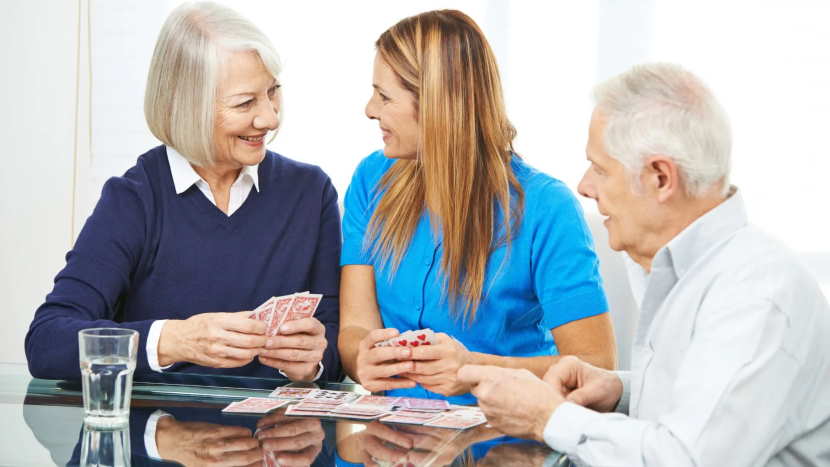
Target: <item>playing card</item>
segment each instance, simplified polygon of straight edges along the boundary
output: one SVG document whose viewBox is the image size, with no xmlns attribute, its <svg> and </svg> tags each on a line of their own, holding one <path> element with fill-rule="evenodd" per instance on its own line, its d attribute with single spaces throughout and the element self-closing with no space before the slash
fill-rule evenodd
<svg viewBox="0 0 830 467">
<path fill-rule="evenodd" d="M 400 397 L 377 396 L 373 395 L 363 395 L 352 403 L 351 404 L 352 406 L 361 407 L 359 406 L 382 409 L 391 410 L 394 406 L 399 405 Z"/>
<path fill-rule="evenodd" d="M 276 409 L 286 404 L 288 401 L 277 400 L 266 398 L 251 397 L 241 401 L 234 402 L 230 404 L 222 410 L 223 412 L 236 413 L 266 413 Z"/>
<path fill-rule="evenodd" d="M 299 294 L 295 294 L 295 296 L 287 315 L 284 317 L 284 321 L 289 321 L 313 316 L 322 298 L 322 294 L 312 294 L 305 292 Z"/>
<path fill-rule="evenodd" d="M 274 297 L 274 309 L 272 318 L 268 326 L 266 333 L 269 336 L 275 336 L 278 334 L 279 326 L 284 322 L 285 318 L 289 312 L 295 299 L 296 294 Z"/>
<path fill-rule="evenodd" d="M 249 314 L 249 318 L 259 320 L 265 322 L 267 325 L 274 310 L 275 296 L 268 299 Z"/>
<path fill-rule="evenodd" d="M 399 402 L 400 406 L 406 409 L 417 410 L 439 410 L 441 411 L 450 409 L 450 405 L 446 400 L 438 399 L 408 398 L 402 398 Z"/>
<path fill-rule="evenodd" d="M 352 392 L 318 389 L 308 395 L 305 399 L 305 401 L 312 402 L 312 401 L 321 402 L 332 402 L 341 404 L 345 403 L 349 403 L 360 397 L 360 395 Z"/>
<path fill-rule="evenodd" d="M 316 388 L 308 388 L 286 387 L 278 387 L 268 395 L 272 398 L 291 400 L 301 400 L 318 389 Z"/>
</svg>

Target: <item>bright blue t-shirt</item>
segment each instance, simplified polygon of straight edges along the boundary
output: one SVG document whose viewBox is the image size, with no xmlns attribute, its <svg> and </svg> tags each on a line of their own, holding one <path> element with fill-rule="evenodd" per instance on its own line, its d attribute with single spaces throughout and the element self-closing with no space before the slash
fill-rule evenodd
<svg viewBox="0 0 830 467">
<path fill-rule="evenodd" d="M 376 296 L 384 326 L 404 331 L 427 328 L 453 336 L 471 351 L 503 356 L 526 357 L 559 354 L 550 330 L 567 323 L 606 312 L 607 306 L 591 235 L 583 217 L 581 207 L 569 189 L 561 182 L 531 167 L 517 157 L 512 158 L 511 166 L 525 194 L 523 215 L 508 248 L 503 244 L 492 252 L 487 264 L 483 296 L 473 321 L 466 321 L 453 314 L 442 284 L 444 275 L 441 269 L 442 246 L 440 233 L 436 235 L 426 211 L 422 216 L 407 250 L 395 272 L 372 254 L 364 235 L 382 194 L 378 186 L 381 177 L 396 162 L 377 151 L 364 159 L 357 168 L 344 199 L 342 265 L 372 265 L 375 270 Z M 412 389 L 389 391 L 396 395 L 449 399 L 452 403 L 471 404 L 476 400 L 471 394 L 447 398 L 418 387 Z"/>
</svg>

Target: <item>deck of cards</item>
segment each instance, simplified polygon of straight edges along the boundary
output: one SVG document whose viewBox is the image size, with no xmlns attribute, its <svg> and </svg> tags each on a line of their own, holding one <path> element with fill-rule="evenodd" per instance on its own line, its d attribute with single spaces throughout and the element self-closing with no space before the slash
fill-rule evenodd
<svg viewBox="0 0 830 467">
<path fill-rule="evenodd" d="M 266 336 L 276 336 L 282 324 L 289 321 L 313 316 L 322 298 L 322 294 L 314 294 L 307 292 L 301 292 L 293 294 L 270 298 L 250 313 L 249 318 L 262 321 L 267 325 Z"/>
<path fill-rule="evenodd" d="M 374 347 L 416 347 L 424 345 L 431 345 L 435 343 L 434 333 L 431 329 L 427 328 L 426 329 L 416 330 L 410 330 L 389 339 L 376 343 Z"/>
</svg>

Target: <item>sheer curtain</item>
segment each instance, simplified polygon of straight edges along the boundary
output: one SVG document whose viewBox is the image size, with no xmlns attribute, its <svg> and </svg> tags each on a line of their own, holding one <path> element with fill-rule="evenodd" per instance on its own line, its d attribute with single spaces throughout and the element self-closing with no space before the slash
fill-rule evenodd
<svg viewBox="0 0 830 467">
<path fill-rule="evenodd" d="M 270 36 L 283 60 L 284 119 L 279 135 L 269 148 L 287 156 L 319 165 L 330 175 L 342 196 L 358 160 L 382 145 L 377 124 L 366 119 L 362 111 L 370 93 L 374 41 L 381 32 L 405 16 L 436 8 L 458 8 L 478 21 L 495 50 L 503 76 L 509 116 L 518 130 L 516 149 L 531 163 L 575 188 L 586 165 L 584 153 L 593 84 L 640 62 L 657 60 L 678 62 L 704 78 L 722 101 L 732 119 L 735 139 L 733 182 L 743 190 L 752 221 L 785 242 L 805 259 L 830 293 L 830 251 L 824 205 L 830 198 L 825 178 L 830 166 L 822 128 L 830 119 L 830 28 L 830 4 L 806 1 L 667 2 L 625 2 L 590 0 L 575 2 L 435 1 L 279 2 L 249 1 L 225 2 L 253 20 Z M 142 105 L 146 74 L 156 36 L 167 13 L 181 2 L 164 0 L 117 2 L 92 0 L 90 7 L 92 93 L 91 98 L 91 153 L 89 163 L 81 169 L 79 225 L 92 209 L 105 179 L 130 167 L 138 155 L 157 144 L 145 127 Z M 613 304 L 621 349 L 626 349 L 636 316 L 616 254 L 600 247 L 604 275 Z M 597 213 L 592 202 L 583 203 L 590 221 Z M 628 356 L 623 352 L 620 365 L 627 366 Z M 597 231 L 597 241 L 605 241 L 603 232 Z"/>
</svg>

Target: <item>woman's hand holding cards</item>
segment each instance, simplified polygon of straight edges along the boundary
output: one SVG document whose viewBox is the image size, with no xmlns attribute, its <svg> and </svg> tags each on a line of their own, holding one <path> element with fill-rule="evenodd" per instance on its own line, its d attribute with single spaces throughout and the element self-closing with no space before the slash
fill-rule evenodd
<svg viewBox="0 0 830 467">
<path fill-rule="evenodd" d="M 323 357 L 327 344 L 324 325 L 313 316 L 285 322 L 279 327 L 277 335 L 269 337 L 258 357 L 262 364 L 281 370 L 288 378 L 294 381 L 308 381 L 313 380 L 319 369 L 319 364 Z"/>
<path fill-rule="evenodd" d="M 455 339 L 444 333 L 434 333 L 432 337 L 432 344 L 426 346 L 422 345 L 411 348 L 413 364 L 413 370 L 403 375 L 406 378 L 416 382 L 429 391 L 448 396 L 463 394 L 470 391 L 471 386 L 458 380 L 456 375 L 459 368 L 471 362 L 471 354 L 464 345 Z"/>
<path fill-rule="evenodd" d="M 377 344 L 400 335 L 396 329 L 388 328 L 386 329 L 375 329 L 369 332 L 361 341 L 359 345 L 357 358 L 356 371 L 359 382 L 363 387 L 372 392 L 376 392 L 393 389 L 410 388 L 415 386 L 415 382 L 408 379 L 394 377 L 414 370 L 414 363 L 411 359 L 413 349 L 408 347 L 378 346 Z"/>
</svg>

